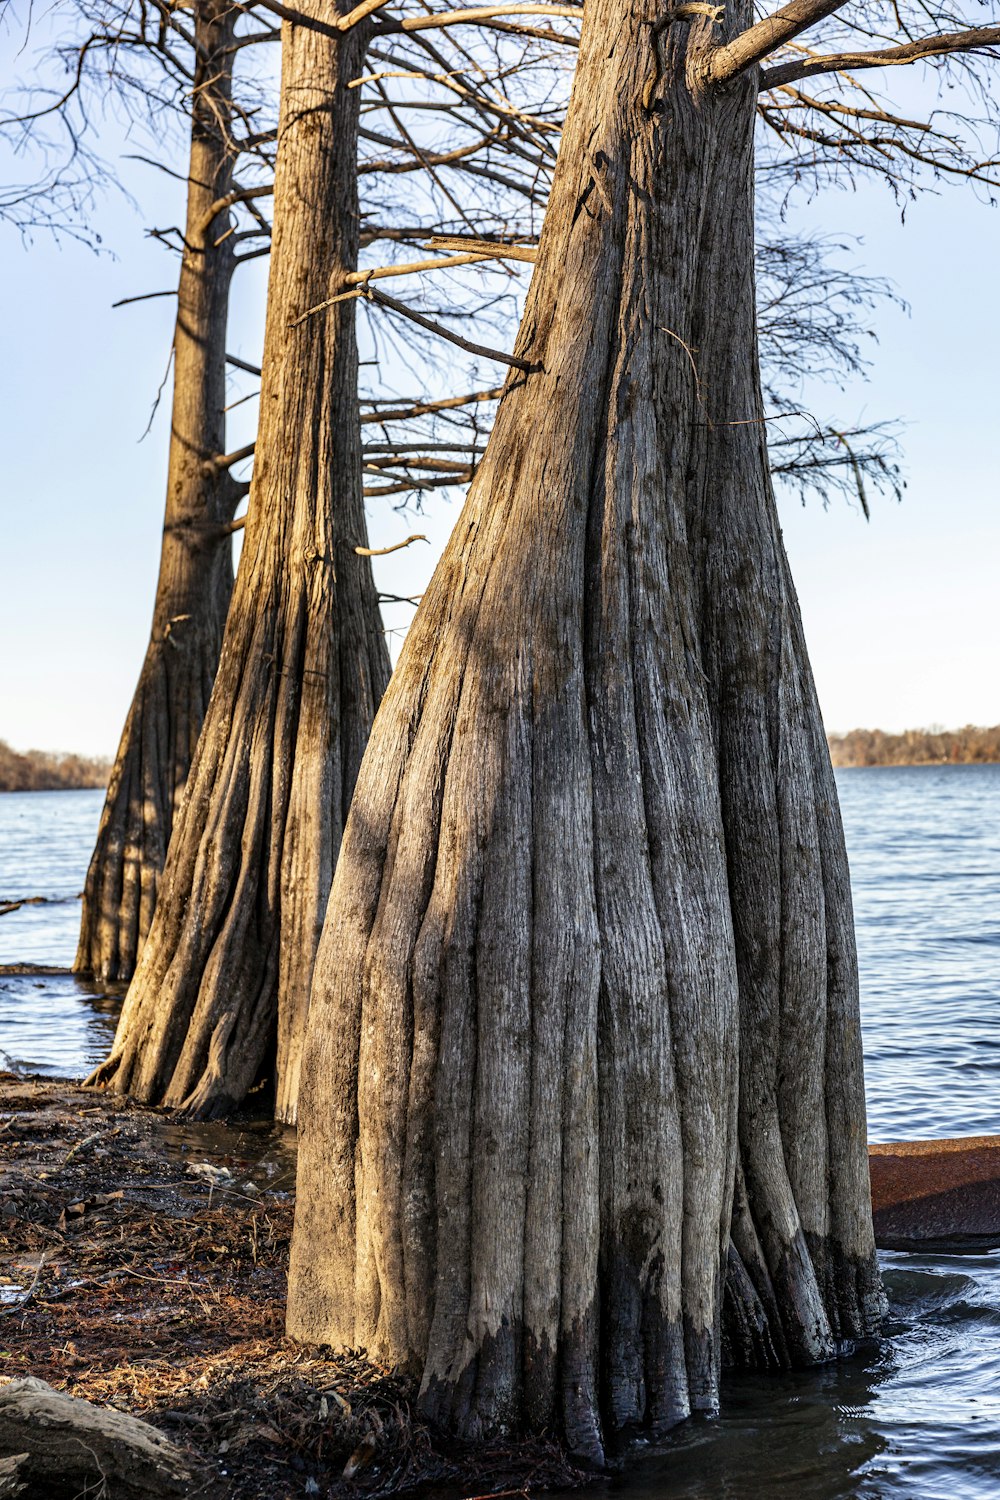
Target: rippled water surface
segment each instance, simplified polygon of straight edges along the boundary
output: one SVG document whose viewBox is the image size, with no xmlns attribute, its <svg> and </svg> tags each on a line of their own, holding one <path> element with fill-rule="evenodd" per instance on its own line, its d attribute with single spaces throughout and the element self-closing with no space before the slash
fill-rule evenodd
<svg viewBox="0 0 1000 1500">
<path fill-rule="evenodd" d="M 0 907 L 30 897 L 31 903 L 0 916 L 0 1067 L 18 1067 L 55 1076 L 81 1076 L 105 1056 L 113 1036 L 120 998 L 103 987 L 79 981 L 67 972 L 12 974 L 1 970 L 19 965 L 68 970 L 74 956 L 80 918 L 80 896 L 105 794 L 98 790 L 66 792 L 0 794 Z"/>
<path fill-rule="evenodd" d="M 687 1424 L 665 1451 L 587 1493 L 628 1500 L 1000 1500 L 1000 1251 L 972 1256 L 882 1255 L 893 1320 L 882 1349 L 809 1376 L 731 1380 L 720 1419 Z M 879 1140 L 1000 1132 L 1000 766 L 842 771 L 838 777 L 853 875 L 861 973 L 870 1137 Z M 103 799 L 98 792 L 0 795 L 0 903 L 40 894 L 52 899 L 0 917 L 0 963 L 69 966 L 75 945 L 81 889 Z M 118 999 L 68 976 L 0 973 L 0 1064 L 79 1076 L 103 1056 L 111 1040 Z"/>
<path fill-rule="evenodd" d="M 1000 1132 L 1000 769 L 1000 765 L 847 770 L 837 774 L 852 871 L 860 965 L 870 1137 L 886 1139 Z"/>
</svg>

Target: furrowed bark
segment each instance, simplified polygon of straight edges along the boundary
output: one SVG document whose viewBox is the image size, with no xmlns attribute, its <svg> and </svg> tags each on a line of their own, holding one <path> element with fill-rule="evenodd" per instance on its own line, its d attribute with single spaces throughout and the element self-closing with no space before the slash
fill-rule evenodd
<svg viewBox="0 0 1000 1500">
<path fill-rule="evenodd" d="M 353 302 L 340 303 L 302 322 L 299 315 L 337 291 L 357 262 L 359 218 L 356 185 L 358 91 L 346 87 L 362 66 L 365 26 L 358 26 L 336 43 L 312 30 L 286 25 L 260 422 L 244 547 L 213 695 L 169 851 L 154 923 L 124 1007 L 113 1051 L 93 1081 L 202 1116 L 224 1113 L 242 1100 L 272 1049 L 277 1049 L 277 1115 L 294 1120 L 301 1040 L 315 952 L 341 832 L 369 729 L 388 675 L 388 661 L 370 563 L 354 551 L 366 542 Z"/>
<path fill-rule="evenodd" d="M 231 542 L 221 529 L 232 519 L 238 494 L 227 472 L 211 468 L 210 459 L 225 450 L 225 349 L 229 293 L 233 262 L 232 239 L 223 239 L 229 214 L 218 214 L 206 228 L 206 212 L 232 185 L 232 157 L 227 141 L 231 112 L 231 43 L 235 14 L 222 0 L 199 0 L 193 16 L 199 51 L 193 95 L 185 239 L 178 288 L 178 311 L 173 344 L 174 374 L 166 503 L 160 565 L 149 645 L 121 739 L 86 880 L 75 970 L 112 981 L 130 979 L 150 925 L 166 850 L 214 681 L 233 581 Z"/>
<path fill-rule="evenodd" d="M 595 1458 L 634 1429 L 663 1430 L 695 1407 L 717 1401 L 720 1267 L 735 1160 L 736 986 L 720 812 L 708 703 L 698 661 L 681 476 L 671 470 L 667 434 L 696 420 L 695 390 L 683 351 L 663 339 L 669 266 L 690 265 L 700 208 L 683 194 L 657 208 L 669 133 L 685 152 L 696 118 L 664 127 L 640 105 L 650 61 L 643 21 L 604 5 L 590 22 L 518 352 L 545 371 L 510 383 L 466 509 L 415 620 L 364 764 L 336 878 L 316 978 L 289 1325 L 293 1333 L 367 1346 L 384 1357 L 420 1360 L 426 1409 L 465 1437 L 555 1419 L 577 1450 Z"/>
<path fill-rule="evenodd" d="M 871 1335 L 882 1315 L 867 1184 L 867 1141 L 854 932 L 846 853 L 828 750 L 767 469 L 764 416 L 756 361 L 733 359 L 732 349 L 755 349 L 756 323 L 752 259 L 752 143 L 749 120 L 723 168 L 727 216 L 709 222 L 702 236 L 688 344 L 694 350 L 704 409 L 691 437 L 687 524 L 696 581 L 701 645 L 716 740 L 740 994 L 739 1152 L 745 1183 L 745 1207 L 758 1236 L 751 1264 L 765 1269 L 770 1284 L 756 1287 L 765 1304 L 772 1293 L 782 1326 L 769 1331 L 789 1363 L 810 1363 L 830 1357 L 841 1343 Z"/>
<path fill-rule="evenodd" d="M 657 1436 L 692 1410 L 717 1407 L 725 1288 L 727 1352 L 739 1361 L 781 1366 L 815 1362 L 876 1329 L 881 1311 L 867 1188 L 861 1169 L 864 1111 L 847 870 L 831 774 L 773 504 L 764 441 L 754 318 L 752 220 L 753 80 L 712 86 L 709 63 L 718 41 L 709 9 L 597 0 L 585 14 L 577 76 L 517 351 L 538 373 L 511 376 L 465 508 L 412 625 L 360 771 L 316 964 L 302 1088 L 298 1201 L 289 1283 L 289 1333 L 419 1367 L 426 1413 L 464 1438 L 528 1428 L 561 1430 L 573 1451 L 597 1462 L 637 1431 Z M 750 23 L 749 5 L 725 24 Z"/>
</svg>

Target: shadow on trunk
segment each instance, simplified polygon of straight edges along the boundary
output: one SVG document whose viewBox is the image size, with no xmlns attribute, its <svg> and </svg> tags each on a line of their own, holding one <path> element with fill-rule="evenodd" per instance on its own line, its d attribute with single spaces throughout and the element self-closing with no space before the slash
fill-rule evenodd
<svg viewBox="0 0 1000 1500">
<path fill-rule="evenodd" d="M 756 351 L 752 205 L 753 80 L 707 82 L 714 12 L 699 4 L 665 14 L 602 0 L 585 17 L 580 60 L 536 269 L 515 352 L 538 372 L 511 378 L 469 499 L 411 628 L 362 765 L 317 960 L 302 1090 L 299 1192 L 289 1289 L 289 1333 L 421 1368 L 425 1411 L 459 1436 L 552 1428 L 595 1463 L 639 1433 L 656 1437 L 692 1411 L 717 1409 L 725 1286 L 730 1347 L 738 1359 L 781 1366 L 819 1362 L 877 1329 L 881 1312 L 868 1191 L 856 973 L 846 861 L 829 764 L 770 488 Z"/>
</svg>

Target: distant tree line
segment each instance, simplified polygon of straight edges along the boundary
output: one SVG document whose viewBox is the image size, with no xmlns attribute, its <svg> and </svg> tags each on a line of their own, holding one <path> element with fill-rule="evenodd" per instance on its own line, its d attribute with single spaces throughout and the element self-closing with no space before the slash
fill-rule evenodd
<svg viewBox="0 0 1000 1500">
<path fill-rule="evenodd" d="M 843 734 L 828 735 L 832 764 L 838 768 L 880 766 L 1000 763 L 1000 725 L 990 727 L 967 725 L 954 731 L 937 728 L 911 729 L 895 735 L 881 730 L 855 729 Z M 39 791 L 106 787 L 112 764 L 109 759 L 31 750 L 22 754 L 13 750 L 5 741 L 0 741 L 0 791 Z"/>
<path fill-rule="evenodd" d="M 957 730 L 944 730 L 937 727 L 907 730 L 898 734 L 889 734 L 879 730 L 855 729 L 845 734 L 827 736 L 834 767 L 849 767 L 991 763 L 1000 762 L 1000 725 L 989 727 L 967 725 Z"/>
<path fill-rule="evenodd" d="M 0 741 L 0 791 L 43 791 L 88 788 L 101 788 L 107 785 L 111 762 L 105 758 L 88 758 L 72 754 L 62 754 L 32 750 L 22 754 L 15 751 L 4 741 Z"/>
</svg>

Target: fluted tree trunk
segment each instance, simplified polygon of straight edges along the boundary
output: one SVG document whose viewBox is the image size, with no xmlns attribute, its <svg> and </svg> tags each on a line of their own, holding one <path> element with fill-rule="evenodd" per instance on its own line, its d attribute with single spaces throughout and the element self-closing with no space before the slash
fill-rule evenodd
<svg viewBox="0 0 1000 1500">
<path fill-rule="evenodd" d="M 198 0 L 193 13 L 198 56 L 192 95 L 186 222 L 173 346 L 174 372 L 166 503 L 159 571 L 149 645 L 118 749 L 86 882 L 75 970 L 107 980 L 129 980 L 150 925 L 171 830 L 202 725 L 218 662 L 233 579 L 231 540 L 228 531 L 239 492 L 228 473 L 212 464 L 225 448 L 225 371 L 227 316 L 233 261 L 232 238 L 223 238 L 230 215 L 211 209 L 230 189 L 232 180 L 231 110 L 233 10 L 226 0 Z"/>
<path fill-rule="evenodd" d="M 282 40 L 282 82 L 259 430 L 245 539 L 216 682 L 167 859 L 154 921 L 124 1007 L 111 1057 L 93 1077 L 117 1090 L 204 1116 L 225 1113 L 240 1101 L 277 1047 L 277 1116 L 294 1119 L 300 1048 L 313 965 L 334 864 L 359 763 L 388 675 L 388 659 L 370 561 L 355 551 L 366 542 L 357 387 L 357 351 L 352 300 L 303 316 L 343 288 L 345 274 L 356 267 L 359 231 L 356 165 L 359 91 L 348 87 L 363 61 L 366 26 L 354 28 L 341 41 L 286 22 Z M 328 8 L 313 0 L 300 8 L 329 24 Z"/>
<path fill-rule="evenodd" d="M 706 4 L 659 12 L 651 0 L 588 0 L 574 91 L 517 353 L 536 373 L 511 377 L 469 499 L 413 623 L 361 767 L 316 963 L 300 1103 L 299 1188 L 289 1287 L 289 1333 L 418 1367 L 426 1413 L 463 1437 L 527 1428 L 560 1430 L 574 1451 L 598 1460 L 635 1431 L 657 1435 L 691 1411 L 717 1407 L 723 1340 L 735 1361 L 784 1365 L 821 1361 L 877 1328 L 881 1309 L 868 1197 L 857 987 L 848 878 L 836 797 L 769 482 L 757 361 L 752 252 L 754 77 L 713 84 L 708 62 L 721 37 Z M 726 11 L 731 31 L 750 22 L 747 4 Z"/>
</svg>

